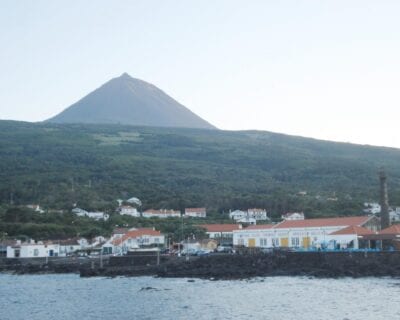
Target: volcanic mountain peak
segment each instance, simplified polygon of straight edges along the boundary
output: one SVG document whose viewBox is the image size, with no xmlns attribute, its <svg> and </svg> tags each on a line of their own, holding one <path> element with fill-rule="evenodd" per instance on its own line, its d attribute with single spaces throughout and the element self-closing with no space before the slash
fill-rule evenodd
<svg viewBox="0 0 400 320">
<path fill-rule="evenodd" d="M 157 87 L 145 81 L 131 77 L 128 73 L 124 73 L 120 76 L 112 79 L 65 110 L 47 121 L 58 123 L 109 123 L 148 126 L 161 127 L 180 127 L 210 129 L 216 128 L 179 103 Z"/>
</svg>

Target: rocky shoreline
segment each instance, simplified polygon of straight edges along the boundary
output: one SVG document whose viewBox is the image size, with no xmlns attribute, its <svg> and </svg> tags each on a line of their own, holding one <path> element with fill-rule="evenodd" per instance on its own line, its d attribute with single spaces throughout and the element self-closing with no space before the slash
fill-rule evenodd
<svg viewBox="0 0 400 320">
<path fill-rule="evenodd" d="M 179 277 L 223 280 L 275 276 L 303 276 L 328 278 L 351 277 L 400 277 L 400 252 L 394 252 L 278 252 L 280 253 L 245 255 L 213 255 L 204 257 L 192 258 L 187 261 L 185 258 L 169 260 L 157 266 L 139 266 L 135 267 L 122 265 L 97 269 L 81 268 L 81 276 L 138 276 L 147 275 L 161 277 Z"/>
<path fill-rule="evenodd" d="M 400 252 L 277 252 L 265 254 L 237 254 L 213 255 L 202 257 L 192 257 L 188 260 L 184 257 L 164 257 L 159 265 L 153 264 L 141 264 L 135 257 L 135 264 L 123 257 L 111 257 L 110 261 L 105 260 L 100 268 L 100 260 L 78 261 L 71 261 L 64 263 L 51 261 L 46 264 L 29 262 L 9 264 L 6 268 L 0 264 L 0 271 L 18 274 L 65 273 L 79 273 L 82 277 L 101 276 L 111 277 L 122 276 L 141 276 L 174 277 L 211 279 L 219 280 L 242 279 L 257 277 L 282 276 L 304 276 L 324 278 L 355 277 L 400 277 Z"/>
</svg>

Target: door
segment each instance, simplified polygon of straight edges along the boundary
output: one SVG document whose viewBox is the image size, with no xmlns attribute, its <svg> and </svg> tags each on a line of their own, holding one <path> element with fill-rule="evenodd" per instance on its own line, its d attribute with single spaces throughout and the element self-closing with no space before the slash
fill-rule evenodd
<svg viewBox="0 0 400 320">
<path fill-rule="evenodd" d="M 281 238 L 281 246 L 284 247 L 288 247 L 289 242 L 288 238 Z"/>
<path fill-rule="evenodd" d="M 250 238 L 248 241 L 248 246 L 251 247 L 255 247 L 255 243 L 256 243 L 254 238 Z"/>
<path fill-rule="evenodd" d="M 310 246 L 310 238 L 308 237 L 303 237 L 303 247 L 305 248 L 309 248 Z"/>
</svg>

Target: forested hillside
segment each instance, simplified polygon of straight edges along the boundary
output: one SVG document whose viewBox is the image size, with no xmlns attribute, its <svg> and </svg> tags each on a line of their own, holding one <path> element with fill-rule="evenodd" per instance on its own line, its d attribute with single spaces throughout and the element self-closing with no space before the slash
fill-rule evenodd
<svg viewBox="0 0 400 320">
<path fill-rule="evenodd" d="M 213 130 L 137 127 L 117 125 L 52 124 L 48 123 L 38 124 L 8 121 L 0 121 L 0 201 L 3 205 L 11 203 L 20 204 L 39 203 L 43 208 L 60 209 L 70 209 L 74 204 L 87 209 L 110 210 L 116 206 L 116 199 L 125 199 L 134 196 L 142 200 L 144 208 L 169 208 L 182 209 L 189 206 L 205 206 L 215 213 L 237 208 L 264 207 L 275 216 L 289 210 L 303 210 L 311 215 L 328 214 L 352 214 L 360 211 L 362 200 L 378 200 L 378 169 L 384 166 L 389 177 L 390 199 L 395 203 L 400 197 L 400 150 L 322 141 L 267 132 L 251 131 L 236 132 Z M 307 191 L 306 195 L 299 195 L 299 191 Z"/>
</svg>

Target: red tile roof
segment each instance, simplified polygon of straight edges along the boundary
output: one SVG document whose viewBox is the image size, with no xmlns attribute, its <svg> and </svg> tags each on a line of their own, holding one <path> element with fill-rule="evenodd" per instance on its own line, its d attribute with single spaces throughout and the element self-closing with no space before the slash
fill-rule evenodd
<svg viewBox="0 0 400 320">
<path fill-rule="evenodd" d="M 342 229 L 332 233 L 329 235 L 354 235 L 352 234 L 359 235 L 366 235 L 375 234 L 374 232 L 370 230 L 359 226 L 354 226 L 354 225 Z"/>
<path fill-rule="evenodd" d="M 400 234 L 400 225 L 396 224 L 394 225 L 393 225 L 387 228 L 380 231 L 379 234 Z"/>
<path fill-rule="evenodd" d="M 203 225 L 199 225 L 199 227 L 205 228 L 207 232 L 232 232 L 233 230 L 237 230 L 241 229 L 241 225 L 237 224 L 205 224 Z"/>
<path fill-rule="evenodd" d="M 257 230 L 270 229 L 274 227 L 274 225 L 272 224 L 265 224 L 263 225 L 251 225 L 244 229 L 242 230 Z"/>
<path fill-rule="evenodd" d="M 281 228 L 298 228 L 313 227 L 348 226 L 361 226 L 367 222 L 372 217 L 368 216 L 355 216 L 351 217 L 326 218 L 318 219 L 293 220 L 286 220 L 276 225 L 274 228 L 280 229 Z"/>
<path fill-rule="evenodd" d="M 126 234 L 129 230 L 129 228 L 115 228 L 112 233 L 112 235 L 119 234 Z"/>
<path fill-rule="evenodd" d="M 123 236 L 113 241 L 113 245 L 118 245 L 122 243 L 126 240 L 131 238 L 132 239 L 147 235 L 148 236 L 161 236 L 161 235 L 160 231 L 155 230 L 148 228 L 142 228 L 138 229 L 129 231 Z"/>
</svg>

